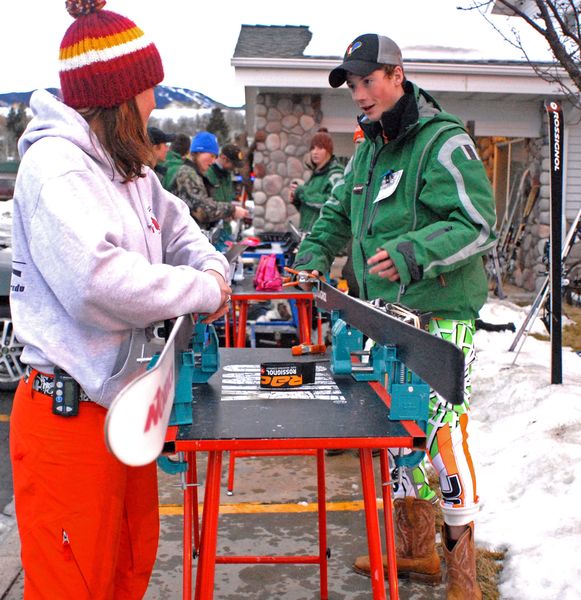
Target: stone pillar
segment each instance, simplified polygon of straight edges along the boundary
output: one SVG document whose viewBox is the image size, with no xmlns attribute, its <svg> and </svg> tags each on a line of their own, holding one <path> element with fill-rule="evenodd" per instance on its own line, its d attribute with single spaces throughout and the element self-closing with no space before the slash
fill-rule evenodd
<svg viewBox="0 0 581 600">
<path fill-rule="evenodd" d="M 517 258 L 517 264 L 513 278 L 516 285 L 530 291 L 538 291 L 542 284 L 546 267 L 543 263 L 544 250 L 545 244 L 549 236 L 550 226 L 549 212 L 550 208 L 550 179 L 547 140 L 537 139 L 531 139 L 528 146 L 529 164 L 531 171 L 531 179 L 540 183 L 538 195 L 535 205 L 528 219 L 525 232 Z"/>
<path fill-rule="evenodd" d="M 256 150 L 254 154 L 254 200 L 255 204 L 254 223 L 256 231 L 286 231 L 288 219 L 298 226 L 298 212 L 289 201 L 289 187 L 292 180 L 304 182 L 311 173 L 304 163 L 308 157 L 310 140 L 319 127 L 322 119 L 320 95 L 263 93 L 257 96 L 256 111 Z"/>
</svg>

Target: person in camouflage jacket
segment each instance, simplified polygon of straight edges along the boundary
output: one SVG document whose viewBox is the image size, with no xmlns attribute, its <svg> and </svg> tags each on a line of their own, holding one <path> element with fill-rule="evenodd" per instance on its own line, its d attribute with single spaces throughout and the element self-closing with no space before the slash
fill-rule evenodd
<svg viewBox="0 0 581 600">
<path fill-rule="evenodd" d="M 190 156 L 178 170 L 173 185 L 172 192 L 183 200 L 189 207 L 190 213 L 202 229 L 208 229 L 221 220 L 239 219 L 247 216 L 247 211 L 240 207 L 225 203 L 219 203 L 212 199 L 209 193 L 210 184 L 206 181 L 204 175 L 216 158 L 219 152 L 218 142 L 215 136 L 208 132 L 200 132 L 193 138 L 190 150 Z"/>
</svg>

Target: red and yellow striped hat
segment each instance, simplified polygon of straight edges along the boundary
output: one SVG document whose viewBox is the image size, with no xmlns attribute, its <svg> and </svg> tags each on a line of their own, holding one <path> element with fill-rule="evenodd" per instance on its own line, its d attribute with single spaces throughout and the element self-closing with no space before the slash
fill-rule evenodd
<svg viewBox="0 0 581 600">
<path fill-rule="evenodd" d="M 59 56 L 61 88 L 64 102 L 72 108 L 111 107 L 119 105 L 161 82 L 164 76 L 162 61 L 156 47 L 133 21 L 116 13 L 102 9 L 106 4 L 105 0 L 66 0 L 66 9 L 76 20 L 67 30 L 61 43 Z"/>
</svg>

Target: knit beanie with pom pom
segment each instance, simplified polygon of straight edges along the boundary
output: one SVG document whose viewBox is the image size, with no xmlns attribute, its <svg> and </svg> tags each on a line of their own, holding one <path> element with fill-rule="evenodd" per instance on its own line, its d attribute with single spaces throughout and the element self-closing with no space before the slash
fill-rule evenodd
<svg viewBox="0 0 581 600">
<path fill-rule="evenodd" d="M 164 76 L 162 61 L 157 49 L 132 20 L 111 11 L 103 10 L 106 0 L 66 0 L 67 11 L 75 20 L 66 32 L 60 46 L 59 65 L 61 88 L 64 103 L 73 108 L 113 107 L 119 105 L 161 82 Z"/>
</svg>

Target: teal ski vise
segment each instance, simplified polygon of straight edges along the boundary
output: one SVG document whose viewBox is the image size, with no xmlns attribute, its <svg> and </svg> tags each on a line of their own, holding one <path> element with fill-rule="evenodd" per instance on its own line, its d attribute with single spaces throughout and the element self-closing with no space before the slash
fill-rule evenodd
<svg viewBox="0 0 581 600">
<path fill-rule="evenodd" d="M 413 420 L 426 433 L 429 410 L 430 387 L 398 359 L 396 346 L 374 344 L 369 351 L 364 348 L 363 334 L 343 320 L 339 311 L 333 311 L 331 315 L 332 329 L 331 369 L 334 374 L 351 374 L 356 381 L 376 381 L 385 386 L 391 398 L 389 420 Z M 421 451 L 414 451 L 408 454 L 396 458 L 396 466 L 415 467 L 422 461 L 425 453 Z"/>
<path fill-rule="evenodd" d="M 168 426 L 187 425 L 192 423 L 192 385 L 206 383 L 219 368 L 220 364 L 219 351 L 219 341 L 214 325 L 203 323 L 200 319 L 194 326 L 192 338 L 188 349 L 179 353 L 176 357 L 176 380 L 175 395 Z M 184 473 L 187 468 L 187 463 L 182 460 L 175 461 L 166 456 L 162 456 L 157 459 L 158 466 L 164 471 L 171 474 Z M 153 367 L 157 356 L 149 364 Z"/>
</svg>

